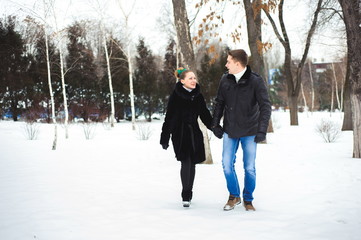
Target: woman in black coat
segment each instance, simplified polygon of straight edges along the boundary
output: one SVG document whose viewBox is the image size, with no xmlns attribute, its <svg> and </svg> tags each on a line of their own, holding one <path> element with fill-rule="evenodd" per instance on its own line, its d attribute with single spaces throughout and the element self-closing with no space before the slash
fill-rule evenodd
<svg viewBox="0 0 361 240">
<path fill-rule="evenodd" d="M 182 186 L 182 191 L 183 207 L 189 207 L 192 197 L 192 191 L 195 174 L 195 164 L 203 162 L 205 159 L 205 152 L 203 140 L 203 135 L 199 127 L 198 120 L 198 116 L 209 130 L 210 129 L 212 120 L 211 114 L 207 108 L 203 95 L 200 92 L 200 87 L 197 83 L 197 79 L 192 71 L 181 68 L 176 71 L 175 74 L 179 80 L 176 84 L 174 90 L 171 95 L 170 95 L 165 118 L 162 128 L 160 143 L 164 149 L 167 149 L 169 145 L 169 139 L 171 137 L 175 154 L 177 160 L 181 162 L 181 171 L 180 171 Z"/>
</svg>

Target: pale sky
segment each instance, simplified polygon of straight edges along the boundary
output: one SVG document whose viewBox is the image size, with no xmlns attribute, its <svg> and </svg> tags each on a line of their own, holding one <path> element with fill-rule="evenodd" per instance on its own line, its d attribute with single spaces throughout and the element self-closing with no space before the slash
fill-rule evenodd
<svg viewBox="0 0 361 240">
<path fill-rule="evenodd" d="M 126 0 L 122 0 L 122 6 L 126 15 L 129 15 L 129 26 L 133 40 L 133 44 L 138 42 L 138 36 L 143 36 L 147 45 L 149 45 L 156 55 L 157 54 L 166 47 L 168 38 L 165 32 L 158 27 L 157 20 L 163 5 L 168 1 L 166 0 L 139 0 L 135 1 L 135 6 L 132 11 L 132 1 Z M 56 0 L 56 5 L 59 28 L 65 27 L 66 25 L 71 23 L 75 20 L 84 19 L 100 19 L 100 11 L 102 11 L 104 16 L 105 22 L 109 22 L 108 26 L 112 27 L 121 28 L 124 23 L 124 15 L 117 0 L 111 0 L 107 1 L 101 0 Z M 1 12 L 2 16 L 10 14 L 24 16 L 30 13 L 33 14 L 35 13 L 43 16 L 43 0 L 0 0 Z M 97 2 L 101 3 L 99 7 Z"/>
<path fill-rule="evenodd" d="M 163 55 L 165 49 L 168 41 L 169 32 L 166 28 L 171 29 L 170 24 L 166 27 L 160 25 L 158 18 L 173 20 L 172 11 L 172 4 L 171 0 L 136 0 L 134 9 L 129 16 L 129 24 L 132 34 L 133 44 L 138 43 L 138 36 L 144 36 L 146 44 L 152 49 L 153 53 Z M 124 21 L 124 16 L 121 11 L 117 0 L 57 0 L 56 3 L 57 14 L 60 16 L 58 22 L 64 26 L 77 19 L 94 18 L 99 18 L 99 12 L 101 9 L 104 13 L 105 21 L 111 22 L 114 27 L 121 29 L 120 23 Z M 316 3 L 315 1 L 307 0 L 301 2 L 298 0 L 286 1 L 284 15 L 287 30 L 291 40 L 292 53 L 294 57 L 300 58 L 304 48 L 305 32 L 306 27 L 309 26 L 309 17 L 307 14 L 311 11 L 309 6 Z M 334 55 L 338 56 L 343 55 L 346 50 L 342 47 L 339 39 L 340 35 L 337 29 L 325 29 L 314 36 L 314 41 L 309 53 L 309 57 L 321 61 L 322 58 L 326 61 L 335 59 Z M 30 9 L 42 15 L 42 0 L 0 0 L 1 14 L 25 15 L 25 12 L 30 12 Z M 230 41 L 227 42 L 231 48 L 243 48 L 248 49 L 247 36 L 244 12 L 234 13 L 234 7 L 230 6 L 224 15 L 225 22 L 241 23 L 241 42 L 235 44 Z M 270 26 L 267 19 L 263 28 L 263 40 L 271 42 L 274 46 L 272 50 L 268 55 L 283 62 L 283 49 Z M 195 12 L 194 6 L 197 1 L 186 0 L 190 20 Z M 128 0 L 122 0 L 123 8 L 127 15 L 130 13 L 131 5 L 134 1 Z M 168 6 L 170 12 L 163 11 Z M 197 18 L 201 21 L 201 13 Z M 191 31 L 196 32 L 194 26 Z M 97 7 L 98 2 L 102 3 Z M 227 37 L 222 36 L 223 40 Z M 205 11 L 209 11 L 207 7 Z M 193 25 L 198 26 L 199 23 Z M 229 31 L 230 27 L 225 31 Z"/>
</svg>

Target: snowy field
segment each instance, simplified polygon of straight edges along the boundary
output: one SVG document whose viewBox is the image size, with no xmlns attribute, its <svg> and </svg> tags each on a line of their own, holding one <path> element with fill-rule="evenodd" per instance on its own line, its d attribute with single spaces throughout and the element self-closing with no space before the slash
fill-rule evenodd
<svg viewBox="0 0 361 240">
<path fill-rule="evenodd" d="M 96 126 L 93 139 L 85 140 L 82 124 L 72 124 L 69 130 L 69 139 L 65 139 L 64 128 L 58 126 L 58 150 L 52 151 L 53 125 L 40 124 L 38 140 L 26 140 L 23 122 L 0 121 L 0 240 L 109 240 L 188 239 L 307 240 L 346 240 L 361 239 L 361 159 L 352 159 L 352 131 L 344 132 L 334 143 L 325 143 L 314 129 L 323 117 L 340 123 L 343 117 L 336 113 L 330 117 L 330 113 L 299 114 L 299 126 L 289 126 L 289 113 L 274 112 L 272 116 L 275 132 L 268 134 L 268 144 L 258 144 L 257 167 L 257 184 L 254 203 L 257 212 L 246 212 L 241 205 L 228 212 L 222 211 L 228 195 L 221 165 L 222 140 L 210 136 L 214 165 L 197 165 L 193 202 L 189 209 L 183 208 L 181 202 L 180 163 L 175 160 L 172 148 L 165 151 L 160 147 L 159 138 L 162 120 L 156 120 L 146 126 L 153 132 L 149 140 L 139 140 L 137 131 L 132 131 L 130 122 L 117 123 L 112 130 L 100 124 Z M 241 149 L 237 166 L 239 179 L 243 178 L 241 164 Z"/>
</svg>

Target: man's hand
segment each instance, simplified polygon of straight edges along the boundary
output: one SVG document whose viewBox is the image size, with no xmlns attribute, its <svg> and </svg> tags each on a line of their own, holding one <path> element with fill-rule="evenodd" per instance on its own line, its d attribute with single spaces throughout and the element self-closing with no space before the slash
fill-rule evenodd
<svg viewBox="0 0 361 240">
<path fill-rule="evenodd" d="M 220 139 L 222 138 L 224 133 L 223 128 L 219 125 L 212 127 L 212 131 L 216 137 Z"/>
<path fill-rule="evenodd" d="M 168 150 L 166 149 L 170 146 L 167 144 L 162 144 L 162 148 L 165 150 Z"/>
<path fill-rule="evenodd" d="M 258 132 L 255 137 L 254 141 L 257 143 L 259 143 L 265 140 L 266 140 L 266 134 L 262 132 Z"/>
</svg>

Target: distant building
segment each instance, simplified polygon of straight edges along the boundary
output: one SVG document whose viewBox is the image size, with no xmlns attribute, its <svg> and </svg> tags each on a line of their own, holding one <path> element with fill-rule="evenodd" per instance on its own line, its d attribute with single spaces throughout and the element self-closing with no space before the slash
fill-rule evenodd
<svg viewBox="0 0 361 240">
<path fill-rule="evenodd" d="M 322 73 L 326 71 L 327 69 L 331 69 L 332 67 L 332 62 L 323 62 L 319 63 L 315 62 L 313 64 L 312 62 L 313 68 L 314 68 L 316 73 Z"/>
</svg>

